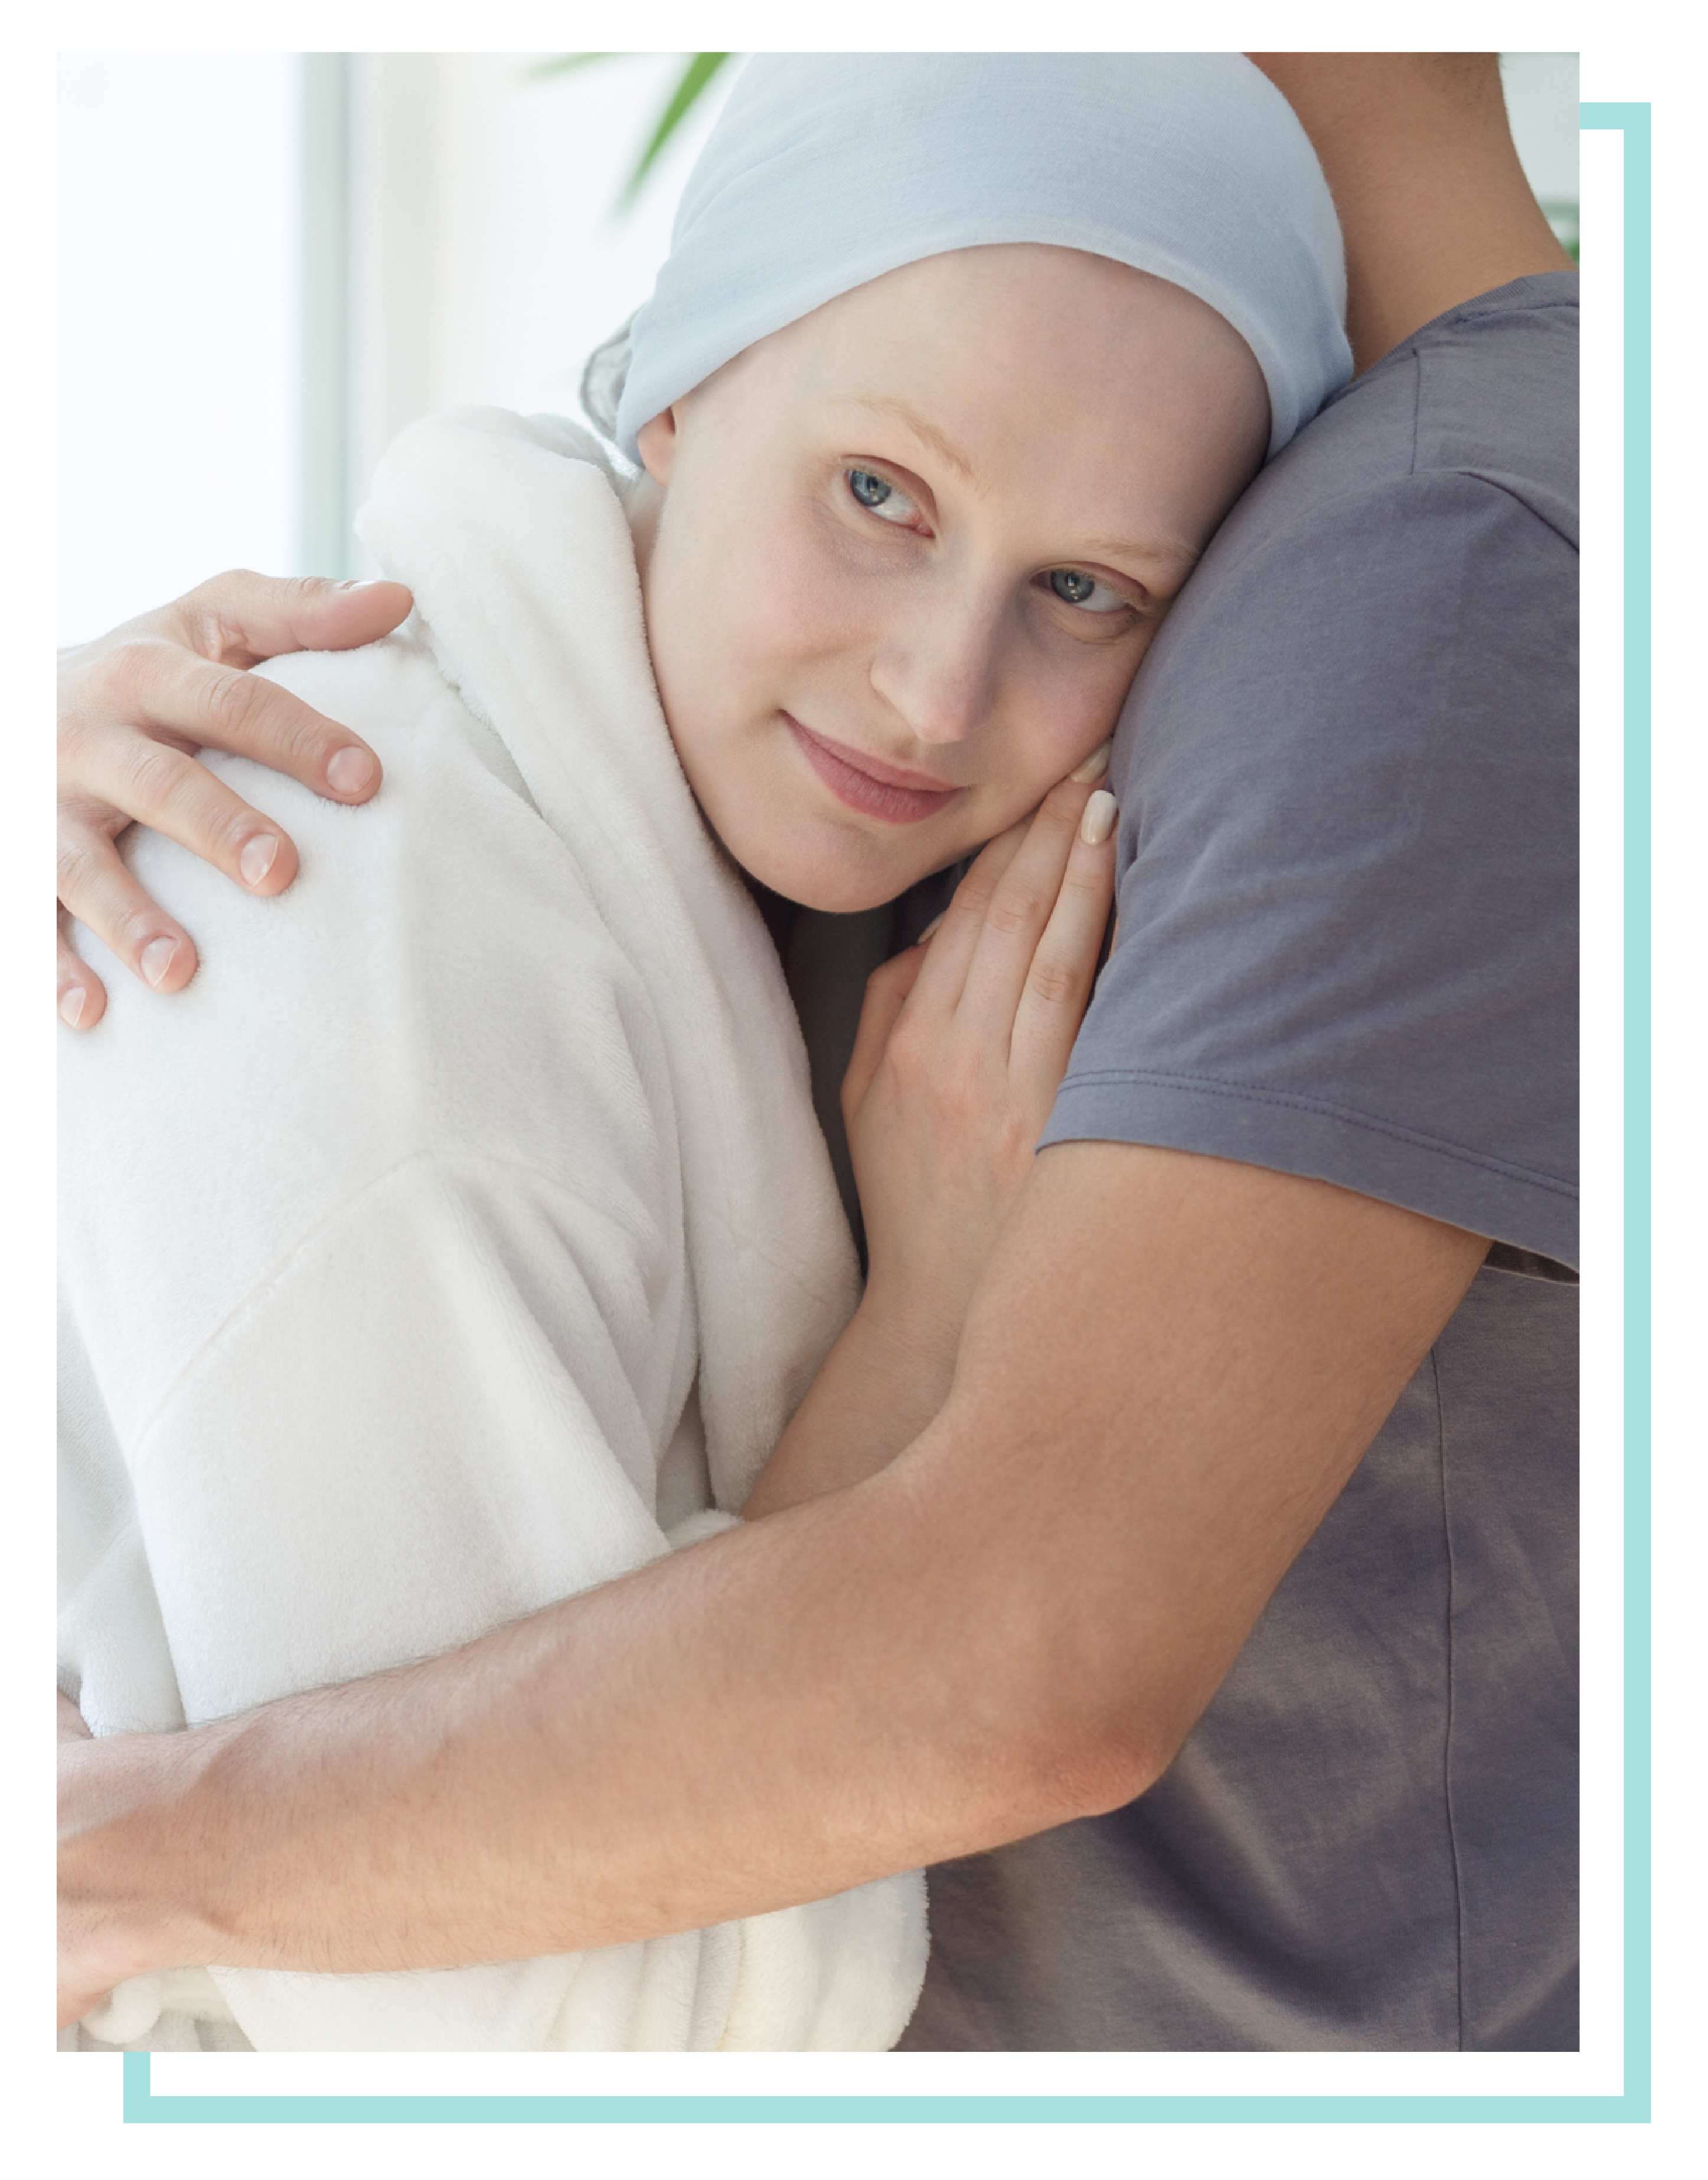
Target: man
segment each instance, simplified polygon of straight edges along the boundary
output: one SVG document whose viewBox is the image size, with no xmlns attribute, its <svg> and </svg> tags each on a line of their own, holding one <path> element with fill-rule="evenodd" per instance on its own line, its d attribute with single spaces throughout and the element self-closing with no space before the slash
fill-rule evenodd
<svg viewBox="0 0 1708 2180">
<path fill-rule="evenodd" d="M 1258 55 L 1317 144 L 1347 233 L 1356 381 L 1260 479 L 1223 528 L 1140 675 L 1110 776 L 1122 810 L 1120 936 L 1037 1161 L 975 1300 L 948 1403 L 910 1449 L 873 1474 L 421 1666 L 175 1737 L 68 1748 L 64 2008 L 74 2014 L 119 1975 L 184 1959 L 345 1969 L 423 1966 L 596 1946 L 762 1910 L 928 1861 L 933 1872 L 934 1965 L 908 2040 L 917 2048 L 1573 2048 L 1575 2016 L 1573 612 L 1574 282 L 1512 155 L 1493 56 Z M 237 587 L 193 598 L 74 667 L 70 694 L 96 780 L 113 724 L 142 714 L 181 740 L 247 748 L 361 799 L 352 739 L 225 668 L 302 641 L 364 641 L 394 620 L 399 597 Z M 67 900 L 163 991 L 188 980 L 194 952 L 102 852 L 123 817 L 93 806 L 75 818 Z M 289 882 L 289 845 L 192 763 L 166 761 L 139 811 L 265 892 Z M 74 959 L 61 978 L 86 1024 L 100 995 Z"/>
</svg>

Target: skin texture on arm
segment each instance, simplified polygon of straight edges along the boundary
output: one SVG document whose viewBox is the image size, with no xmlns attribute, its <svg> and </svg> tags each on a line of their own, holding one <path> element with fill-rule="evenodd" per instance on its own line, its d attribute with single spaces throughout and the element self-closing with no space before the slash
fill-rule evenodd
<svg viewBox="0 0 1708 2180">
<path fill-rule="evenodd" d="M 872 1478 L 745 1527 L 432 1662 L 180 1736 L 69 1745 L 63 1768 L 68 2004 L 137 1968 L 183 1960 L 338 1969 L 399 1968 L 598 1946 L 768 1909 L 1121 1805 L 1159 1776 L 1226 1673 L 1271 1591 L 1325 1511 L 1469 1281 L 1486 1247 L 1480 1239 L 1325 1184 L 1189 1154 L 1119 1144 L 1070 1143 L 1040 1154 L 975 1299 L 949 1401 L 912 1447 Z"/>
</svg>

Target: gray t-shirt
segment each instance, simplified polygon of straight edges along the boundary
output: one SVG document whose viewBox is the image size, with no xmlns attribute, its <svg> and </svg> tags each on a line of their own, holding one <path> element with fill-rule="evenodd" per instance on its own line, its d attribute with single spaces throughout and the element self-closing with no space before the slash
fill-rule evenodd
<svg viewBox="0 0 1708 2180">
<path fill-rule="evenodd" d="M 1518 280 L 1434 321 L 1342 393 L 1259 478 L 1220 531 L 1145 663 L 1122 722 L 1110 782 L 1121 803 L 1120 930 L 1044 1141 L 1110 1139 L 1192 1149 L 1323 1178 L 1490 1236 L 1497 1247 L 1335 1506 L 1278 1589 L 1220 1692 L 1164 1780 L 1128 1808 L 932 1872 L 933 1963 L 905 2049 L 1555 2049 L 1576 2047 L 1576 276 Z"/>
</svg>

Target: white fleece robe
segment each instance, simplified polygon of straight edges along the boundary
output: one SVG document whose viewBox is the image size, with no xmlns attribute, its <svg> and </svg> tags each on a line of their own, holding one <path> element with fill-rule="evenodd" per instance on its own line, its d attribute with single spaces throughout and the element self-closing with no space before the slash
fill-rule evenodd
<svg viewBox="0 0 1708 2180">
<path fill-rule="evenodd" d="M 710 1506 L 734 1512 L 854 1303 L 857 1274 L 778 961 L 752 901 L 697 815 L 658 710 L 625 516 L 593 441 L 559 421 L 470 410 L 412 427 L 384 459 L 361 526 L 384 569 L 413 587 L 417 609 L 399 635 L 356 652 L 295 655 L 263 669 L 377 747 L 386 779 L 370 806 L 346 810 L 245 762 L 211 756 L 212 768 L 292 833 L 302 867 L 285 895 L 258 900 L 156 834 L 130 851 L 138 878 L 196 937 L 202 965 L 185 994 L 158 998 L 86 940 L 110 994 L 106 1020 L 61 1050 L 63 1362 L 61 1678 L 96 1732 L 165 1731 L 443 1651 L 666 1551 L 665 1529 Z M 917 1874 L 722 1928 L 565 1957 L 403 1975 L 324 1976 L 215 1968 L 126 1984 L 85 2025 L 105 2042 L 293 2049 L 887 2049 L 906 2023 L 924 1971 L 923 1885 Z"/>
</svg>

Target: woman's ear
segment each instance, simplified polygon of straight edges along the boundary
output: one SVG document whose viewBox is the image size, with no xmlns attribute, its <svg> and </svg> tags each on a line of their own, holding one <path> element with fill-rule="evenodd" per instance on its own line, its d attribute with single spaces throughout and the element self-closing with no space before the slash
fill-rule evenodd
<svg viewBox="0 0 1708 2180">
<path fill-rule="evenodd" d="M 675 405 L 649 420 L 636 433 L 636 445 L 647 475 L 660 487 L 668 486 L 680 439 L 680 425 Z"/>
</svg>

